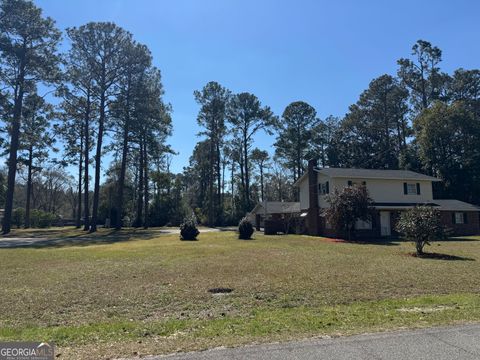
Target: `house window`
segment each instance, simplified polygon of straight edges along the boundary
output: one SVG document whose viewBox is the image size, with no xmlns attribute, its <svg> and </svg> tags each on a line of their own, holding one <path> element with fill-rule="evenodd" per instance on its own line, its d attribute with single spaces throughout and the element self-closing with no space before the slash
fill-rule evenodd
<svg viewBox="0 0 480 360">
<path fill-rule="evenodd" d="M 420 195 L 420 184 L 418 183 L 404 183 L 404 194 L 407 195 Z"/>
<path fill-rule="evenodd" d="M 452 215 L 453 223 L 456 224 L 466 224 L 467 222 L 467 214 L 462 212 L 456 212 L 455 212 L 453 217 Z"/>
<path fill-rule="evenodd" d="M 327 182 L 319 184 L 319 192 L 322 196 L 323 195 L 329 194 L 329 183 L 327 180 Z"/>
<path fill-rule="evenodd" d="M 325 229 L 332 229 L 332 226 L 330 222 L 325 218 Z"/>
<path fill-rule="evenodd" d="M 369 221 L 357 220 L 355 224 L 355 229 L 360 230 L 371 230 L 372 228 L 372 222 Z"/>
<path fill-rule="evenodd" d="M 417 191 L 416 193 L 416 184 L 414 184 L 408 183 L 407 186 L 407 194 L 410 195 L 416 195 Z"/>
</svg>

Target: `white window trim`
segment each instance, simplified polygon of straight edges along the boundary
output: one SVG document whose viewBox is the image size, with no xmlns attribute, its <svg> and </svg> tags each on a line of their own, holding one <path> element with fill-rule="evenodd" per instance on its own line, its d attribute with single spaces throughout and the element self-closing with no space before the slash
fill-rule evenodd
<svg viewBox="0 0 480 360">
<path fill-rule="evenodd" d="M 455 224 L 462 224 L 466 223 L 464 221 L 464 213 L 462 212 L 455 212 Z"/>
<path fill-rule="evenodd" d="M 326 187 L 326 183 L 320 183 L 320 195 L 325 195 L 327 194 Z"/>
<path fill-rule="evenodd" d="M 372 222 L 370 221 L 357 220 L 355 224 L 355 229 L 358 230 L 370 230 L 374 227 L 372 227 Z"/>
<path fill-rule="evenodd" d="M 407 195 L 417 195 L 417 184 L 415 183 L 407 183 Z"/>
</svg>

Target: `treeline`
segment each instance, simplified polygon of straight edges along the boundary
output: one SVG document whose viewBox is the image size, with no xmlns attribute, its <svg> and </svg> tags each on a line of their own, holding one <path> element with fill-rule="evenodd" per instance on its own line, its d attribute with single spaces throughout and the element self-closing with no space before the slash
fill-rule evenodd
<svg viewBox="0 0 480 360">
<path fill-rule="evenodd" d="M 148 226 L 151 186 L 150 173 L 159 159 L 172 152 L 166 141 L 172 130 L 169 104 L 164 103 L 160 71 L 152 65 L 152 57 L 147 47 L 135 41 L 130 33 L 114 24 L 106 22 L 92 22 L 79 27 L 68 28 L 64 35 L 57 29 L 53 20 L 43 15 L 41 10 L 28 0 L 2 0 L 0 5 L 0 104 L 8 166 L 5 196 L 5 213 L 2 225 L 3 234 L 10 231 L 14 205 L 14 190 L 18 182 L 17 172 L 25 173 L 25 227 L 30 226 L 32 204 L 37 207 L 39 180 L 48 175 L 48 166 L 55 165 L 57 172 L 68 166 L 77 168 L 74 209 L 77 224 L 92 232 L 96 231 L 98 224 L 108 217 L 114 227 L 121 227 L 126 204 L 135 200 L 135 211 L 131 213 L 135 226 Z M 113 157 L 108 173 L 116 179 L 114 191 L 109 193 L 110 198 L 105 199 L 106 185 L 101 185 L 102 159 Z M 135 178 L 135 192 L 127 194 L 133 199 L 126 199 L 126 185 L 130 176 Z M 62 53 L 58 50 L 63 35 L 70 46 L 67 52 Z M 62 188 L 63 198 L 67 199 L 73 188 Z M 49 212 L 58 213 L 60 207 L 48 207 Z M 51 99 L 59 105 L 53 106 L 47 99 Z M 101 213 L 102 207 L 108 206 L 108 210 Z M 62 151 L 54 147 L 59 143 Z"/>
</svg>

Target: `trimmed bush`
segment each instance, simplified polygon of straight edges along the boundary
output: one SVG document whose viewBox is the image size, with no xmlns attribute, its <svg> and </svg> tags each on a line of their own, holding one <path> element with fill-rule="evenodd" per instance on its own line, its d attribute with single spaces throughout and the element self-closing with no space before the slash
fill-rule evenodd
<svg viewBox="0 0 480 360">
<path fill-rule="evenodd" d="M 183 240 L 197 240 L 197 237 L 199 233 L 199 230 L 197 229 L 197 225 L 195 217 L 192 215 L 191 217 L 184 219 L 184 221 L 180 226 L 180 239 Z"/>
<path fill-rule="evenodd" d="M 246 240 L 251 239 L 251 237 L 254 232 L 254 228 L 252 224 L 248 218 L 244 217 L 239 223 L 238 229 L 239 233 L 239 239 L 243 239 Z"/>
</svg>

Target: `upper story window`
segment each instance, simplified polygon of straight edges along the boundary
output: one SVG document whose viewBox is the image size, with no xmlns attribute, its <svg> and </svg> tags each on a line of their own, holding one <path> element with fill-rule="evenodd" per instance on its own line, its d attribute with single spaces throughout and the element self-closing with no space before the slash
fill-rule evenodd
<svg viewBox="0 0 480 360">
<path fill-rule="evenodd" d="M 327 180 L 325 183 L 321 183 L 317 186 L 319 186 L 319 193 L 320 195 L 324 195 L 329 194 L 329 183 Z"/>
<path fill-rule="evenodd" d="M 420 183 L 404 183 L 404 194 L 407 195 L 419 195 L 421 194 L 420 189 Z"/>
</svg>

